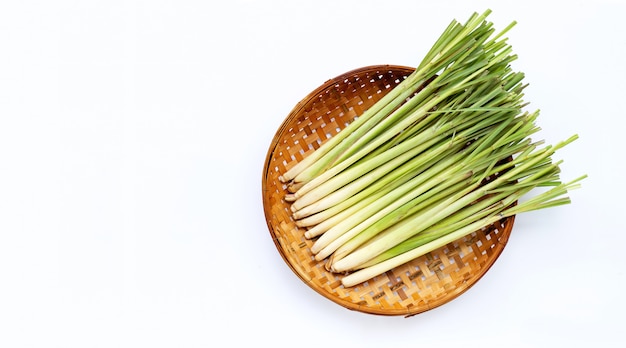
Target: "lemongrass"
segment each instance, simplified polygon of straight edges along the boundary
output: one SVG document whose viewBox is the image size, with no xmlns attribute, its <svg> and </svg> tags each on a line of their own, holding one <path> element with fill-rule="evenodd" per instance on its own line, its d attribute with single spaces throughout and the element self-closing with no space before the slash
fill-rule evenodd
<svg viewBox="0 0 626 348">
<path fill-rule="evenodd" d="M 365 208 L 328 231 L 317 240 L 311 248 L 312 252 L 317 254 L 316 259 L 320 260 L 325 258 L 339 246 L 365 229 L 389 213 L 402 206 L 416 197 L 426 192 L 437 183 L 446 179 L 446 184 L 451 185 L 457 183 L 462 180 L 467 178 L 469 173 L 463 173 L 454 177 L 450 178 L 451 175 L 441 174 L 442 170 L 453 165 L 461 156 L 456 156 L 447 159 L 430 168 L 427 172 L 423 173 L 404 185 L 377 200 L 369 205 Z"/>
<path fill-rule="evenodd" d="M 317 174 L 324 168 L 309 169 L 311 165 L 332 151 L 331 155 L 326 157 L 333 158 L 343 150 L 340 143 L 351 144 L 354 138 L 359 138 L 361 134 L 377 123 L 379 119 L 383 118 L 390 112 L 398 107 L 415 91 L 415 87 L 420 85 L 450 63 L 455 57 L 455 49 L 459 49 L 459 45 L 463 46 L 463 43 L 471 40 L 470 32 L 480 26 L 491 11 L 489 10 L 479 16 L 474 14 L 463 27 L 454 20 L 433 47 L 435 53 L 428 56 L 430 60 L 422 62 L 416 70 L 371 108 L 352 123 L 350 129 L 339 133 L 321 146 L 313 153 L 281 176 L 280 181 L 287 182 L 295 179 L 308 169 Z M 298 179 L 294 181 L 302 181 L 305 179 Z"/>
<path fill-rule="evenodd" d="M 559 197 L 574 189 L 579 188 L 579 182 L 588 176 L 584 175 L 568 183 L 562 184 L 551 190 L 536 196 L 533 200 L 518 204 L 502 211 L 496 215 L 491 215 L 469 224 L 455 231 L 429 242 L 381 262 L 372 265 L 354 272 L 345 276 L 341 279 L 342 283 L 345 287 L 355 286 L 405 263 L 415 259 L 423 255 L 446 245 L 470 234 L 484 227 L 492 224 L 506 217 L 515 215 L 534 210 L 543 209 L 570 203 L 570 199 L 566 197 Z"/>
<path fill-rule="evenodd" d="M 419 177 L 411 179 L 402 186 L 389 191 L 385 196 L 379 195 L 374 199 L 369 199 L 367 204 L 359 204 L 358 209 L 350 209 L 350 213 L 342 214 L 342 219 L 329 229 L 325 230 L 326 234 L 316 241 L 312 248 L 312 252 L 316 253 L 325 247 L 327 252 L 319 254 L 316 258 L 323 258 L 330 249 L 326 248 L 328 244 L 358 224 L 362 230 L 369 222 L 375 221 L 379 217 L 421 194 L 443 181 L 447 181 L 445 185 L 450 185 L 464 178 L 465 173 L 461 173 L 458 179 L 452 179 L 455 172 L 462 172 L 466 168 L 459 167 L 446 171 L 444 175 L 441 171 L 457 162 L 461 161 L 465 156 L 462 152 L 458 153 L 454 147 L 450 147 L 453 142 L 439 144 L 428 156 L 423 156 L 417 159 L 428 159 L 432 162 L 438 162 L 425 167 L 425 172 L 420 171 Z M 459 144 L 455 147 L 460 149 L 471 135 L 476 134 L 475 130 L 470 128 L 460 133 L 458 137 L 453 140 Z M 501 156 L 505 157 L 517 152 L 518 147 L 510 146 Z M 333 242 L 335 245 L 346 238 L 357 233 L 357 230 L 351 230 L 351 234 L 342 237 L 340 241 Z M 319 230 L 308 233 L 307 237 L 319 235 Z M 424 184 L 427 179 L 431 180 L 428 184 Z M 490 128 L 490 133 L 495 133 Z M 471 147 L 464 150 L 470 151 Z M 418 189 L 413 189 L 421 184 Z M 391 178 L 388 174 L 385 178 Z"/>
<path fill-rule="evenodd" d="M 570 143 L 578 137 L 576 135 L 554 146 L 549 146 L 528 155 L 522 163 L 488 183 L 479 189 L 468 193 L 460 193 L 459 196 L 453 197 L 428 209 L 424 214 L 425 218 L 418 218 L 410 229 L 403 229 L 383 240 L 378 241 L 369 245 L 365 248 L 356 249 L 352 253 L 334 263 L 331 267 L 337 272 L 344 272 L 359 266 L 362 263 L 380 254 L 386 250 L 409 238 L 413 235 L 420 232 L 442 219 L 453 213 L 457 210 L 483 196 L 485 192 L 495 187 L 502 182 L 530 167 L 541 160 L 551 155 L 558 149 Z"/>
<path fill-rule="evenodd" d="M 513 179 L 491 191 L 485 193 L 484 197 L 477 202 L 466 207 L 424 231 L 414 236 L 359 266 L 359 268 L 364 268 L 397 254 L 416 247 L 428 241 L 455 230 L 468 223 L 472 222 L 489 214 L 498 214 L 500 210 L 509 206 L 515 202 L 523 195 L 538 187 L 546 185 L 562 187 L 558 175 L 560 171 L 558 166 L 560 162 L 529 168 L 522 179 Z M 385 234 L 391 233 L 391 231 L 385 231 L 374 238 L 378 239 L 385 238 Z M 561 195 L 566 193 L 553 188 L 552 194 Z M 545 193 L 537 199 L 547 199 Z"/>
<path fill-rule="evenodd" d="M 453 186 L 454 190 L 449 190 L 450 183 L 457 181 L 445 175 L 435 179 L 424 187 L 418 189 L 426 192 L 414 198 L 408 195 L 404 197 L 406 201 L 398 201 L 399 204 L 391 205 L 386 209 L 379 212 L 376 221 L 364 227 L 356 233 L 349 233 L 339 241 L 335 243 L 337 247 L 333 250 L 333 263 L 342 258 L 368 241 L 375 236 L 393 225 L 407 216 L 413 215 L 422 210 L 434 204 L 441 203 L 444 198 L 447 199 L 454 194 L 463 194 L 471 192 L 480 185 L 484 177 L 493 174 L 488 163 L 496 161 L 499 158 L 504 158 L 515 153 L 526 146 L 527 141 L 519 146 L 512 146 L 506 149 L 508 151 L 498 154 L 501 156 L 488 156 L 481 161 L 478 161 L 471 166 L 458 166 L 447 171 L 450 173 L 457 171 L 459 180 L 471 174 L 484 171 L 485 173 L 479 176 L 473 176 L 469 182 L 464 182 L 464 187 L 459 187 Z M 353 237 L 347 241 L 346 236 Z M 317 254 L 316 259 L 321 258 Z M 406 199 L 410 199 L 407 203 Z"/>
<path fill-rule="evenodd" d="M 320 224 L 326 220 L 357 205 L 361 206 L 365 200 L 375 200 L 409 180 L 421 171 L 426 163 L 423 158 L 413 158 L 399 167 L 393 170 L 393 172 L 378 179 L 378 180 L 349 198 L 331 207 L 316 213 L 313 212 L 314 207 L 309 206 L 292 214 L 295 219 L 298 226 L 305 227 Z M 434 142 L 440 139 L 433 139 Z"/>
<path fill-rule="evenodd" d="M 529 136 L 541 130 L 535 123 L 540 111 L 524 112 L 523 90 L 528 86 L 523 73 L 513 71 L 510 64 L 517 59 L 505 35 L 517 22 L 513 22 L 498 33 L 486 19 L 491 10 L 475 13 L 463 24 L 453 20 L 424 57 L 413 73 L 355 120 L 280 177 L 286 189 L 284 200 L 291 203 L 291 213 L 296 225 L 306 229 L 304 237 L 315 240 L 310 249 L 317 261 L 327 260 L 325 267 L 333 272 L 350 274 L 342 278 L 343 286 L 352 286 L 506 217 L 531 210 L 552 207 L 570 203 L 566 193 L 577 186 L 582 177 L 566 185 L 559 179 L 561 161 L 553 162 L 552 154 L 577 139 L 575 135 L 559 143 L 542 147 L 543 141 L 532 141 Z M 553 187 L 521 204 L 518 199 L 539 187 Z"/>
<path fill-rule="evenodd" d="M 496 215 L 508 205 L 512 204 L 521 196 L 529 192 L 531 188 L 526 188 L 522 190 L 516 190 L 517 194 L 512 194 L 509 192 L 501 192 L 498 194 L 491 195 L 469 206 L 401 243 L 368 261 L 360 265 L 358 269 L 369 267 L 434 240 L 444 235 L 455 231 L 467 225 L 490 215 Z M 380 234 L 374 238 L 384 238 L 384 234 Z"/>
<path fill-rule="evenodd" d="M 290 195 L 290 201 L 294 201 L 290 209 L 295 212 L 327 196 L 339 188 L 352 182 L 352 187 L 359 185 L 363 186 L 378 176 L 384 175 L 386 170 L 393 169 L 392 165 L 397 165 L 408 157 L 412 157 L 426 149 L 431 148 L 433 144 L 433 140 L 440 139 L 452 130 L 458 139 L 461 135 L 460 131 L 466 130 L 475 131 L 501 120 L 502 113 L 519 111 L 514 104 L 505 104 L 498 108 L 491 104 L 484 105 L 475 103 L 472 107 L 451 111 L 439 110 L 438 113 L 450 112 L 454 113 L 463 112 L 468 115 L 473 112 L 474 116 L 468 119 L 454 119 L 438 122 L 407 140 L 381 153 L 342 171 L 339 167 L 333 168 L 317 179 L 338 173 L 333 178 L 326 181 L 313 189 L 308 188 L 318 184 L 316 179 L 303 186 L 292 198 Z M 328 205 L 346 198 L 345 194 L 338 197 L 336 193 L 331 202 L 317 207 L 317 211 L 325 209 Z M 381 164 L 391 161 L 392 163 L 381 168 Z M 373 168 L 377 168 L 374 173 L 367 173 Z M 498 102 L 504 98 L 499 98 L 494 103 Z M 358 179 L 358 183 L 353 182 Z"/>
<path fill-rule="evenodd" d="M 490 68 L 498 64 L 506 64 L 512 57 L 508 55 L 510 48 L 505 49 L 490 60 L 476 62 L 472 60 L 466 66 L 461 58 L 467 58 L 476 50 L 483 50 L 479 40 L 474 40 L 474 49 L 467 49 L 464 45 L 459 53 L 460 61 L 449 62 L 442 74 L 438 76 L 418 93 L 418 95 L 428 95 L 427 101 L 417 106 L 411 117 L 405 117 L 398 121 L 393 117 L 388 117 L 383 119 L 367 131 L 377 137 L 362 146 L 356 152 L 337 164 L 342 170 L 388 140 L 403 129 L 422 116 L 430 109 L 442 100 L 456 92 L 462 91 L 471 83 L 473 78 L 485 72 Z M 306 181 L 314 177 L 318 180 L 322 169 L 326 169 L 331 160 L 335 160 L 335 156 L 327 156 L 328 160 L 321 159 L 317 161 L 317 165 L 305 169 L 298 175 L 301 179 L 296 177 L 296 181 Z M 436 81 L 446 79 L 446 70 L 454 70 L 463 79 L 454 79 L 454 85 L 439 89 L 437 94 L 432 94 L 432 89 L 439 85 Z M 474 27 L 484 30 L 475 35 L 481 36 L 489 25 L 483 21 L 482 26 L 477 22 Z M 345 147 L 335 146 L 332 151 L 340 153 L 344 151 Z M 467 36 L 460 38 L 466 40 L 475 39 L 468 32 Z M 394 112 L 399 116 L 404 115 L 404 112 Z M 354 142 L 346 142 L 347 146 L 352 146 Z"/>
<path fill-rule="evenodd" d="M 427 253 L 456 240 L 466 235 L 476 231 L 482 227 L 489 225 L 501 219 L 501 216 L 489 216 L 467 225 L 453 232 L 397 256 L 375 264 L 369 267 L 360 269 L 341 278 L 342 285 L 345 287 L 351 287 L 368 280 L 405 263 L 415 259 Z"/>
<path fill-rule="evenodd" d="M 465 178 L 469 169 L 465 166 L 457 166 L 444 172 L 440 172 L 467 157 L 463 152 L 458 153 L 442 143 L 428 155 L 434 155 L 439 151 L 445 149 L 456 155 L 444 155 L 450 157 L 441 161 L 416 178 L 412 179 L 403 186 L 396 189 L 385 196 L 381 196 L 367 205 L 360 206 L 354 213 L 348 215 L 341 221 L 325 232 L 315 243 L 312 248 L 312 252 L 316 253 L 316 259 L 323 259 L 348 239 L 353 237 L 388 213 L 430 190 L 429 194 L 437 193 L 430 188 L 442 183 L 451 185 Z M 519 146 L 509 146 L 505 152 L 501 152 L 499 156 L 503 158 L 518 152 L 524 145 Z M 460 135 L 456 140 L 462 144 L 466 139 Z M 488 134 L 500 134 L 497 130 L 489 129 Z M 524 133 L 517 137 L 522 138 L 528 134 Z M 474 134 L 471 128 L 467 134 Z M 464 150 L 466 152 L 472 150 L 471 147 Z M 492 161 L 491 157 L 487 157 L 487 161 Z M 454 180 L 454 173 L 459 173 Z M 526 119 L 527 123 L 533 119 Z M 475 141 L 474 146 L 480 143 Z M 490 141 L 488 136 L 485 141 Z M 424 195 L 421 200 L 429 195 Z M 434 160 L 439 161 L 435 156 Z M 505 122 L 503 126 L 509 124 Z M 485 156 L 490 155 L 485 152 Z M 416 200 L 411 204 L 416 204 Z"/>
</svg>

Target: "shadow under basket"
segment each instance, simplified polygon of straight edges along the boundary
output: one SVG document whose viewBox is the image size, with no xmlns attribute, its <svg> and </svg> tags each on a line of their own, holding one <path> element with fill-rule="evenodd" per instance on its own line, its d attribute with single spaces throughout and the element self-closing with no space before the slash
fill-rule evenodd
<svg viewBox="0 0 626 348">
<path fill-rule="evenodd" d="M 352 287 L 344 287 L 341 283 L 342 275 L 328 272 L 323 263 L 315 260 L 311 247 L 314 241 L 304 237 L 305 229 L 297 227 L 290 214 L 290 203 L 285 201 L 286 187 L 278 177 L 307 156 L 384 96 L 415 70 L 411 67 L 388 65 L 378 65 L 356 69 L 329 80 L 298 103 L 277 130 L 268 151 L 263 171 L 262 191 L 264 212 L 270 234 L 280 255 L 295 274 L 315 291 L 330 300 L 348 309 L 370 314 L 393 316 L 410 316 L 424 312 L 445 304 L 461 295 L 479 280 L 491 267 L 504 249 L 514 224 L 514 216 L 507 218 L 365 282 Z"/>
</svg>

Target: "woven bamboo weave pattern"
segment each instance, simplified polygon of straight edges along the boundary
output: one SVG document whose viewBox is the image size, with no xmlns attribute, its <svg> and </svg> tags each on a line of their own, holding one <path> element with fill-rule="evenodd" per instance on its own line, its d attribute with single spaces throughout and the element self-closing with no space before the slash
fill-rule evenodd
<svg viewBox="0 0 626 348">
<path fill-rule="evenodd" d="M 296 275 L 318 293 L 346 308 L 370 314 L 411 316 L 440 306 L 459 296 L 468 289 L 486 273 L 505 247 L 514 222 L 514 217 L 509 218 L 396 268 L 365 283 L 349 288 L 342 287 L 340 275 L 328 272 L 322 262 L 316 262 L 310 249 L 314 241 L 304 238 L 305 230 L 296 226 L 290 215 L 289 203 L 283 200 L 287 187 L 277 178 L 312 152 L 370 107 L 411 73 L 413 68 L 400 66 L 382 65 L 367 67 L 351 71 L 328 81 L 298 103 L 277 131 L 268 151 L 263 174 L 262 188 L 264 211 L 269 231 L 281 256 Z"/>
</svg>

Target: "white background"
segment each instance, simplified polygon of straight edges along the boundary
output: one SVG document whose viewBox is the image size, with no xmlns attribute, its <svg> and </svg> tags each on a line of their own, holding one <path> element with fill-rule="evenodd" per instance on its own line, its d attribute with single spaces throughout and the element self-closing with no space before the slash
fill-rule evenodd
<svg viewBox="0 0 626 348">
<path fill-rule="evenodd" d="M 624 126 L 626 34 L 625 1 L 375 1 L 107 1 L 3 1 L 0 7 L 0 347 L 204 347 L 253 345 L 356 347 L 409 346 L 520 347 L 623 346 L 626 224 L 624 217 Z M 526 100 L 541 111 L 539 136 L 551 144 L 577 133 L 581 138 L 560 152 L 564 180 L 588 173 L 581 189 L 571 192 L 572 205 L 519 216 L 506 250 L 486 276 L 465 294 L 444 306 L 411 318 L 374 316 L 350 311 L 316 294 L 290 271 L 273 245 L 264 218 L 261 197 L 261 175 L 266 152 L 277 128 L 298 101 L 325 81 L 351 69 L 374 64 L 416 65 L 451 19 L 465 20 L 472 11 L 482 12 L 489 7 L 497 29 L 517 19 L 518 25 L 507 35 L 520 58 L 512 65 L 527 74 Z"/>
</svg>

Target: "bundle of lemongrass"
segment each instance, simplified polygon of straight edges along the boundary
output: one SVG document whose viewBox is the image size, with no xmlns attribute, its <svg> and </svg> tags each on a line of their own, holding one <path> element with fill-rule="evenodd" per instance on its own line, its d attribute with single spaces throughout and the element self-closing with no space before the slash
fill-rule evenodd
<svg viewBox="0 0 626 348">
<path fill-rule="evenodd" d="M 325 260 L 328 271 L 347 274 L 341 279 L 345 287 L 356 285 L 509 216 L 520 213 L 569 203 L 568 191 L 576 187 L 584 176 L 567 183 L 560 182 L 560 163 L 552 160 L 554 152 L 575 140 L 575 136 L 553 146 L 542 146 L 542 142 L 533 142 L 530 136 L 539 130 L 535 123 L 539 112 L 525 112 L 523 73 L 512 71 L 510 64 L 516 59 L 504 35 L 515 23 L 496 33 L 491 22 L 486 21 L 487 13 L 473 14 L 465 24 L 452 21 L 413 73 L 362 115 L 281 176 L 289 191 L 285 198 L 291 205 L 292 214 L 297 225 L 306 229 L 305 237 L 315 240 L 311 249 L 317 260 Z M 539 187 L 550 187 L 544 190 L 533 190 Z M 538 192 L 531 199 L 525 196 Z"/>
</svg>

